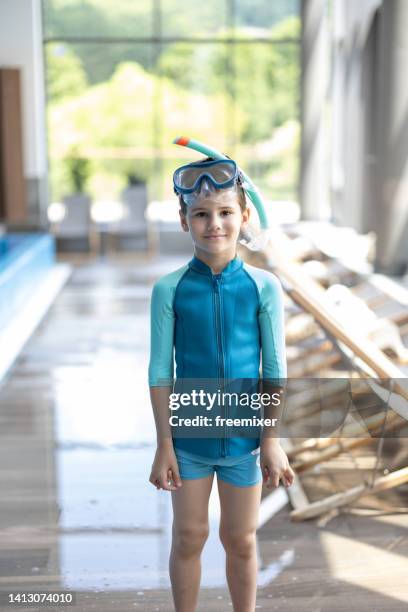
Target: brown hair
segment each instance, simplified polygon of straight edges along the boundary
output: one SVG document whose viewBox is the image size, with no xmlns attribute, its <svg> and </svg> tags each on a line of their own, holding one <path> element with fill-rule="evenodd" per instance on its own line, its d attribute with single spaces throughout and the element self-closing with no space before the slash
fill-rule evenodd
<svg viewBox="0 0 408 612">
<path fill-rule="evenodd" d="M 238 183 L 238 202 L 242 212 L 244 212 L 247 207 L 247 203 L 244 188 Z M 182 195 L 178 194 L 180 209 L 183 215 L 186 215 L 187 210 L 187 206 L 183 199 Z M 210 157 L 206 157 L 199 160 L 199 162 L 214 161 L 214 158 Z"/>
</svg>

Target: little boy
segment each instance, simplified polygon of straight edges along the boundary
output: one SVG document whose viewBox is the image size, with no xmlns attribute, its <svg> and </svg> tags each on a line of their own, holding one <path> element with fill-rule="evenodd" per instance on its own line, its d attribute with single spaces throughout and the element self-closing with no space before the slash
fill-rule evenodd
<svg viewBox="0 0 408 612">
<path fill-rule="evenodd" d="M 286 379 L 283 302 L 282 289 L 274 274 L 246 265 L 235 253 L 241 229 L 247 226 L 250 215 L 242 185 L 242 174 L 233 159 L 216 160 L 209 158 L 176 169 L 173 177 L 174 187 L 179 197 L 181 228 L 190 233 L 195 254 L 187 265 L 161 278 L 153 288 L 151 307 L 151 355 L 149 367 L 149 384 L 157 432 L 157 448 L 149 481 L 158 488 L 172 492 L 173 516 L 173 535 L 169 569 L 176 612 L 192 612 L 196 609 L 201 575 L 200 555 L 208 534 L 208 501 L 216 471 L 221 510 L 220 538 L 226 552 L 226 573 L 234 612 L 253 612 L 255 608 L 257 575 L 256 534 L 262 482 L 269 488 L 278 487 L 280 478 L 286 487 L 292 484 L 295 475 L 277 438 L 263 435 L 259 438 L 242 436 L 204 437 L 173 437 L 169 419 L 169 401 L 173 388 L 173 350 L 175 354 L 177 380 L 258 380 L 262 354 L 262 381 Z"/>
</svg>

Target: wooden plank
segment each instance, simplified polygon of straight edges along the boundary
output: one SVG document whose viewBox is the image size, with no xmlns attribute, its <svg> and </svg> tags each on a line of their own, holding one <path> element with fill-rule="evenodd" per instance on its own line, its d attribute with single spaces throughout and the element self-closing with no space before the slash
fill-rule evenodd
<svg viewBox="0 0 408 612">
<path fill-rule="evenodd" d="M 408 309 L 406 305 L 402 305 L 396 301 L 390 300 L 372 308 L 372 311 L 380 318 L 385 318 L 397 324 L 399 323 L 404 324 L 408 319 Z"/>
<path fill-rule="evenodd" d="M 293 445 L 291 449 L 287 453 L 289 459 L 293 459 L 304 452 L 316 450 L 320 450 L 333 443 L 333 438 L 309 438 L 296 445 Z"/>
<path fill-rule="evenodd" d="M 390 296 L 385 293 L 368 280 L 366 280 L 363 282 L 358 284 L 351 287 L 350 288 L 353 294 L 362 299 L 363 299 L 366 304 L 369 305 L 377 303 L 381 303 L 390 299 Z"/>
<path fill-rule="evenodd" d="M 325 404 L 322 404 L 321 398 L 316 398 L 315 401 L 303 406 L 294 409 L 290 404 L 285 405 L 285 413 L 284 421 L 285 425 L 289 427 L 293 424 L 298 424 L 302 420 L 312 419 L 315 415 L 319 415 L 318 422 L 320 422 L 321 416 L 323 414 L 328 410 L 342 414 L 344 414 L 344 399 L 342 395 L 339 397 L 325 398 Z M 299 434 L 301 438 L 306 434 Z M 315 418 L 313 422 L 317 422 Z"/>
<path fill-rule="evenodd" d="M 408 403 L 406 399 L 400 395 L 393 392 L 390 395 L 390 391 L 381 386 L 375 381 L 368 378 L 367 383 L 373 390 L 378 397 L 383 401 L 389 405 L 395 412 L 408 421 Z M 403 385 L 408 388 L 408 381 L 401 381 L 400 386 Z"/>
<path fill-rule="evenodd" d="M 394 379 L 398 405 L 394 402 L 398 409 L 387 414 L 386 425 L 384 429 L 384 412 L 364 419 L 364 425 L 356 423 L 344 425 L 343 435 L 352 436 L 364 433 L 364 427 L 376 436 L 391 430 L 406 426 L 405 420 L 401 420 L 401 416 L 406 417 L 406 400 L 408 400 L 408 387 L 397 379 L 404 379 L 404 372 L 397 368 L 394 364 L 375 343 L 359 332 L 358 325 L 350 326 L 339 318 L 336 310 L 329 302 L 319 284 L 305 274 L 304 267 L 294 262 L 295 258 L 291 257 L 290 242 L 280 230 L 275 229 L 267 248 L 259 256 L 262 266 L 275 272 L 281 278 L 284 288 L 293 300 L 316 320 L 336 344 L 348 359 L 351 351 L 354 368 L 359 366 L 359 360 L 364 364 L 363 375 L 366 369 L 381 379 Z M 292 459 L 307 451 L 318 450 L 318 455 L 303 461 L 294 461 L 292 467 L 296 473 L 296 483 L 300 483 L 299 473 L 323 461 L 327 461 L 345 451 L 371 444 L 376 439 L 370 436 L 345 439 L 339 439 L 332 436 L 330 439 L 309 439 L 296 447 L 291 444 L 287 449 L 288 457 Z M 306 496 L 296 502 L 295 490 L 291 487 L 294 498 L 293 505 L 300 505 L 290 514 L 294 521 L 311 516 L 324 515 L 325 520 L 335 515 L 338 507 L 365 494 L 368 489 L 372 493 L 399 485 L 398 474 L 395 478 L 391 475 L 377 481 L 374 487 L 363 485 L 308 505 Z M 401 312 L 401 308 L 380 295 L 376 300 L 377 307 L 386 305 L 397 316 L 405 320 Z M 309 336 L 313 331 L 309 321 L 304 330 L 292 330 L 293 340 Z M 295 362 L 300 358 L 296 356 L 290 363 L 290 374 L 293 378 Z M 336 271 L 336 265 L 329 265 L 332 271 Z M 403 473 L 404 483 L 408 478 L 408 474 Z M 389 392 L 382 390 L 381 399 L 385 399 L 382 395 Z M 369 287 L 371 294 L 376 294 Z M 302 335 L 302 331 L 309 332 Z"/>
<path fill-rule="evenodd" d="M 385 276 L 380 274 L 373 274 L 370 278 L 370 283 L 380 290 L 387 294 L 388 296 L 401 304 L 408 306 L 408 290 L 392 280 Z"/>
<path fill-rule="evenodd" d="M 292 317 L 290 317 L 286 324 L 286 340 L 290 343 L 294 343 L 304 339 L 312 337 L 315 338 L 321 329 L 310 314 L 305 312 L 303 308 L 300 314 L 296 314 Z"/>
<path fill-rule="evenodd" d="M 387 426 L 398 421 L 396 414 L 408 420 L 408 404 L 406 400 L 400 396 L 393 393 L 390 395 L 388 391 L 373 381 L 369 379 L 363 384 L 368 383 L 375 393 L 395 414 L 391 413 L 387 415 Z M 290 452 L 290 459 L 298 456 L 304 452 L 322 450 L 336 444 L 338 439 L 335 435 L 328 438 L 311 438 L 292 448 Z M 383 410 L 379 414 L 373 415 L 364 419 L 364 428 L 370 432 L 373 432 L 380 429 L 384 420 L 385 414 Z M 342 437 L 350 438 L 355 437 L 362 433 L 366 433 L 361 424 L 345 424 L 342 433 Z"/>
<path fill-rule="evenodd" d="M 355 329 L 351 330 L 337 320 L 335 310 L 326 302 L 324 290 L 311 279 L 306 277 L 298 265 L 287 260 L 287 255 L 290 251 L 289 240 L 282 231 L 275 228 L 271 231 L 271 238 L 265 250 L 260 254 L 264 261 L 265 268 L 274 269 L 283 279 L 292 298 L 314 316 L 321 326 L 352 350 L 354 354 L 361 358 L 380 378 L 404 378 L 404 375 L 378 347 Z M 396 391 L 408 400 L 408 391 L 396 381 Z"/>
<path fill-rule="evenodd" d="M 341 361 L 341 356 L 338 351 L 333 349 L 332 351 L 317 354 L 313 354 L 309 356 L 305 356 L 301 362 L 296 361 L 288 364 L 289 368 L 289 378 L 302 378 L 309 376 Z"/>
<path fill-rule="evenodd" d="M 303 460 L 295 461 L 293 467 L 299 474 L 325 461 L 329 461 L 343 452 L 347 452 L 355 448 L 369 445 L 378 439 L 383 432 L 381 426 L 370 432 L 370 436 L 362 438 L 337 438 L 329 447 L 325 448 L 315 456 Z M 387 422 L 384 429 L 384 433 L 393 429 L 400 429 L 407 426 L 405 419 L 401 421 L 399 415 L 392 413 L 387 416 Z"/>
<path fill-rule="evenodd" d="M 408 481 L 408 466 L 385 476 L 378 478 L 372 486 L 361 484 L 351 488 L 347 491 L 335 494 L 328 497 L 323 500 L 311 503 L 305 508 L 292 511 L 290 514 L 290 518 L 295 521 L 311 518 L 318 516 L 333 509 L 347 505 L 354 502 L 364 495 L 376 493 L 399 486 Z"/>
<path fill-rule="evenodd" d="M 287 346 L 287 361 L 292 364 L 300 360 L 306 359 L 313 355 L 330 351 L 333 347 L 332 343 L 326 339 L 307 338 L 306 340 L 297 342 L 295 346 L 291 345 Z"/>
</svg>

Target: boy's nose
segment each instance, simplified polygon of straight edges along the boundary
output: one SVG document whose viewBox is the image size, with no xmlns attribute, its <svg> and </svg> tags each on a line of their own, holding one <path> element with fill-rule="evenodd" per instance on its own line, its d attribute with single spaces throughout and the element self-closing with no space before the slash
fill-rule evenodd
<svg viewBox="0 0 408 612">
<path fill-rule="evenodd" d="M 209 219 L 209 228 L 221 227 L 221 220 L 219 216 L 217 215 L 211 215 L 211 216 Z"/>
</svg>

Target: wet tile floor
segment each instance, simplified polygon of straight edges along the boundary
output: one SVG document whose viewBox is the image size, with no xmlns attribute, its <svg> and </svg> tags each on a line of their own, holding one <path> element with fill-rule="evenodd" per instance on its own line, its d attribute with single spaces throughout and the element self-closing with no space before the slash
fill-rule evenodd
<svg viewBox="0 0 408 612">
<path fill-rule="evenodd" d="M 77 263 L 68 282 L 0 386 L 0 590 L 68 589 L 77 592 L 76 610 L 172 610 L 167 569 L 171 521 L 171 505 L 169 494 L 158 492 L 147 482 L 154 450 L 154 428 L 146 383 L 148 352 L 148 308 L 151 285 L 157 277 L 185 263 L 175 258 L 155 261 L 127 260 Z M 408 608 L 407 515 L 372 511 L 362 515 L 340 514 L 320 530 L 315 522 L 291 523 L 288 517 L 290 509 L 287 505 L 260 529 L 258 538 L 260 562 L 258 608 L 268 610 L 357 610 L 402 610 Z M 200 611 L 232 610 L 224 578 L 224 554 L 217 537 L 219 510 L 215 485 L 210 501 L 211 535 L 204 550 Z"/>
</svg>

